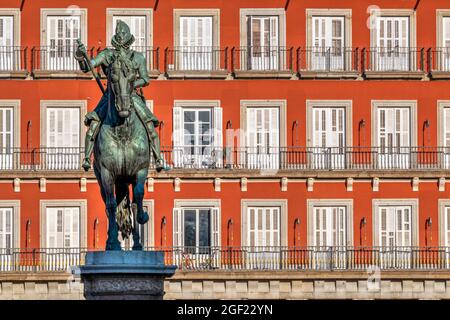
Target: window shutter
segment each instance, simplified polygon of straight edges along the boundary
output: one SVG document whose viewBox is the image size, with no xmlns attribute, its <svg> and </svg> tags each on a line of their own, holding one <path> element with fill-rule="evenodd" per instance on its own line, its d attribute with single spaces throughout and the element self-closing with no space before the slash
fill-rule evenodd
<svg viewBox="0 0 450 320">
<path fill-rule="evenodd" d="M 445 225 L 445 232 L 446 236 L 445 240 L 446 240 L 444 244 L 446 246 L 450 246 L 450 207 L 446 207 L 445 210 L 445 217 L 444 221 Z"/>
<path fill-rule="evenodd" d="M 410 145 L 410 118 L 409 113 L 410 115 L 410 109 L 408 108 L 402 108 L 401 111 L 401 117 L 400 121 L 401 131 L 401 147 L 409 147 Z"/>
<path fill-rule="evenodd" d="M 182 111 L 182 107 L 174 107 L 173 110 L 173 159 L 175 167 L 180 167 L 182 164 L 183 148 L 183 138 L 184 134 L 183 130 Z"/>
<path fill-rule="evenodd" d="M 444 146 L 446 147 L 450 147 L 450 108 L 444 108 L 444 131 Z"/>
<path fill-rule="evenodd" d="M 247 114 L 247 147 L 256 147 L 257 143 L 256 142 L 256 121 L 257 113 L 261 111 L 254 108 L 247 108 L 246 112 Z"/>
<path fill-rule="evenodd" d="M 443 47 L 448 48 L 450 47 L 450 17 L 443 17 L 443 30 L 442 35 L 443 33 L 442 45 Z"/>
<path fill-rule="evenodd" d="M 380 224 L 379 222 L 380 228 L 380 243 L 382 247 L 387 246 L 388 242 L 387 241 L 387 209 L 385 208 L 380 208 Z"/>
<path fill-rule="evenodd" d="M 182 247 L 183 245 L 183 222 L 182 209 L 180 208 L 173 208 L 173 247 L 177 248 L 178 247 Z"/>
<path fill-rule="evenodd" d="M 211 222 L 211 246 L 214 247 L 219 247 L 221 243 L 221 226 L 220 213 L 220 209 L 216 207 L 212 208 L 211 209 L 211 215 L 212 213 Z"/>
<path fill-rule="evenodd" d="M 47 208 L 46 212 L 47 216 L 47 247 L 50 248 L 56 248 L 57 246 L 57 216 L 56 212 L 57 212 L 55 208 Z"/>
<path fill-rule="evenodd" d="M 71 240 L 71 246 L 74 248 L 78 248 L 80 245 L 80 222 L 79 224 L 80 216 L 80 209 L 76 207 L 72 208 L 71 209 L 71 225 L 70 225 L 72 229 L 70 238 Z"/>
<path fill-rule="evenodd" d="M 270 111 L 270 117 L 269 124 L 270 122 L 270 127 L 268 128 L 270 133 L 270 139 L 269 146 L 273 147 L 275 148 L 275 152 L 278 152 L 278 147 L 280 146 L 279 135 L 279 109 L 277 108 L 271 108 Z"/>
<path fill-rule="evenodd" d="M 270 18 L 270 47 L 278 47 L 279 45 L 279 36 L 278 25 L 279 25 L 277 16 L 273 16 L 271 17 Z"/>
<path fill-rule="evenodd" d="M 217 164 L 221 165 L 222 161 L 223 152 L 222 148 L 223 144 L 222 115 L 222 108 L 220 107 L 214 107 L 214 124 L 213 128 L 214 138 L 214 143 L 213 145 Z"/>
</svg>

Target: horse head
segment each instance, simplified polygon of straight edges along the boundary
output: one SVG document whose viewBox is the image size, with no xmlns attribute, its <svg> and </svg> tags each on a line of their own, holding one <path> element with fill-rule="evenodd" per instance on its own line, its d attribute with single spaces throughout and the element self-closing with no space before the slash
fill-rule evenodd
<svg viewBox="0 0 450 320">
<path fill-rule="evenodd" d="M 134 83 L 136 79 L 136 74 L 134 70 L 133 71 L 132 61 L 127 55 L 126 51 L 122 50 L 117 51 L 116 58 L 112 64 L 111 73 L 111 85 L 113 92 L 115 96 L 115 106 L 118 112 L 119 116 L 123 118 L 127 118 L 130 114 L 130 110 L 132 106 L 132 100 L 131 96 L 133 92 L 134 88 Z"/>
</svg>

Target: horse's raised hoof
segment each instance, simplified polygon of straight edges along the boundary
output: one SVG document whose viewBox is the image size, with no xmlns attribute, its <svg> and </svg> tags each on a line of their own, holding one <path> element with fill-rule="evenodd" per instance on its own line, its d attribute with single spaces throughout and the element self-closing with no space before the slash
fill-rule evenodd
<svg viewBox="0 0 450 320">
<path fill-rule="evenodd" d="M 137 214 L 136 219 L 139 224 L 144 224 L 148 222 L 149 218 L 149 216 L 147 212 L 143 211 L 143 212 Z"/>
</svg>

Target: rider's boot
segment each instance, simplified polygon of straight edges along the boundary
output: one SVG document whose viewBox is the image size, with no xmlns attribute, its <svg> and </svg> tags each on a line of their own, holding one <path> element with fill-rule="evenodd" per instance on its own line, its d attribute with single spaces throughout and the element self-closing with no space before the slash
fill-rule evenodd
<svg viewBox="0 0 450 320">
<path fill-rule="evenodd" d="M 91 155 L 93 151 L 94 145 L 94 136 L 96 129 L 99 124 L 99 123 L 95 121 L 91 121 L 89 128 L 86 134 L 85 141 L 85 156 L 83 161 L 82 166 L 85 171 L 88 171 L 91 167 Z"/>
</svg>

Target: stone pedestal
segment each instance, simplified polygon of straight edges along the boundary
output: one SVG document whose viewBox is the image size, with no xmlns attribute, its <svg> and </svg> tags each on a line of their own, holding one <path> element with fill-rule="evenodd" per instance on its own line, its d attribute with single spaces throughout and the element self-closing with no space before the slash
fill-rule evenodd
<svg viewBox="0 0 450 320">
<path fill-rule="evenodd" d="M 84 295 L 87 300 L 161 300 L 164 295 L 164 279 L 173 275 L 177 267 L 164 265 L 164 252 L 152 251 L 103 251 L 101 252 L 88 252 L 86 256 L 85 265 L 80 268 L 81 279 L 84 284 Z"/>
</svg>

